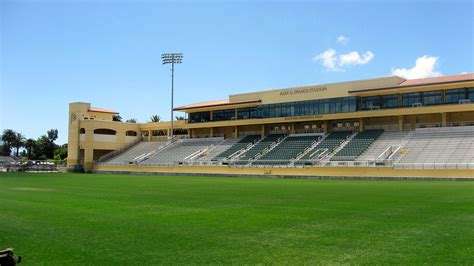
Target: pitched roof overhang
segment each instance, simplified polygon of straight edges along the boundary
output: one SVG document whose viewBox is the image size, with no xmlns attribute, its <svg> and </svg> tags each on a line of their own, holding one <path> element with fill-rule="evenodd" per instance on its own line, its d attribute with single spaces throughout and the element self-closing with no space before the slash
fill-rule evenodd
<svg viewBox="0 0 474 266">
<path fill-rule="evenodd" d="M 457 83 L 464 82 L 474 81 L 474 73 L 470 73 L 468 74 L 464 74 L 445 76 L 428 78 L 418 79 L 406 80 L 396 86 L 373 88 L 362 89 L 350 90 L 349 93 L 357 93 L 364 92 L 381 91 L 399 89 L 405 88 L 416 87 L 428 86 L 437 85 Z"/>
<path fill-rule="evenodd" d="M 230 102 L 229 100 L 221 100 L 202 102 L 183 106 L 172 109 L 175 111 L 183 111 L 196 109 L 201 108 L 222 107 L 238 105 L 244 104 L 255 103 L 259 103 L 262 101 L 258 99 L 252 99 L 250 100 L 246 100 Z"/>
<path fill-rule="evenodd" d="M 90 107 L 89 111 L 92 112 L 110 113 L 111 114 L 119 114 L 119 113 L 114 111 L 102 108 L 96 107 Z"/>
</svg>

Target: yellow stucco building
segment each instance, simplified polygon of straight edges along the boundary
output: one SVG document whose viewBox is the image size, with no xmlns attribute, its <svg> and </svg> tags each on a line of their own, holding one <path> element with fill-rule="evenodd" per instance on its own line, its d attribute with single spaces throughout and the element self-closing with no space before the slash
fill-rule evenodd
<svg viewBox="0 0 474 266">
<path fill-rule="evenodd" d="M 175 108 L 175 111 L 186 112 L 186 120 L 174 121 L 175 134 L 179 138 L 193 138 L 214 137 L 235 138 L 243 135 L 256 134 L 264 136 L 271 133 L 288 133 L 329 132 L 343 128 L 360 132 L 370 128 L 381 128 L 395 130 L 412 130 L 418 127 L 456 125 L 474 121 L 474 73 L 421 79 L 408 80 L 395 76 L 371 79 L 268 90 L 258 92 L 229 95 L 229 99 L 197 103 Z M 69 109 L 68 158 L 68 168 L 82 165 L 86 171 L 94 170 L 94 163 L 103 155 L 111 156 L 138 142 L 163 141 L 170 135 L 170 122 L 150 123 L 136 123 L 114 122 L 113 117 L 116 112 L 100 108 L 93 107 L 88 103 L 71 103 Z"/>
</svg>

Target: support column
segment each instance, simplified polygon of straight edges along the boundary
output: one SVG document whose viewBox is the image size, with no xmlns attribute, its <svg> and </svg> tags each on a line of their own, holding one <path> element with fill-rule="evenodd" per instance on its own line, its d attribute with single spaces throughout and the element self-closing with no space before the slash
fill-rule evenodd
<svg viewBox="0 0 474 266">
<path fill-rule="evenodd" d="M 238 126 L 234 126 L 234 137 L 237 138 L 238 138 L 239 134 L 238 136 Z"/>
<path fill-rule="evenodd" d="M 261 125 L 261 136 L 262 138 L 265 137 L 265 125 Z"/>
<path fill-rule="evenodd" d="M 398 125 L 400 133 L 402 131 L 403 131 L 404 124 L 404 120 L 403 116 L 398 116 Z"/>
<path fill-rule="evenodd" d="M 189 129 L 187 130 L 188 138 L 190 138 L 192 137 L 192 129 Z"/>
<path fill-rule="evenodd" d="M 360 118 L 358 122 L 359 122 L 359 125 L 358 132 L 363 132 L 365 127 L 363 118 Z"/>
<path fill-rule="evenodd" d="M 447 113 L 441 113 L 441 123 L 443 127 L 445 127 L 447 123 Z"/>
<path fill-rule="evenodd" d="M 126 130 L 118 130 L 117 132 L 116 130 L 117 142 L 117 143 L 125 145 L 127 144 L 126 141 Z"/>
<path fill-rule="evenodd" d="M 330 130 L 328 121 L 324 121 L 323 123 L 325 132 L 327 134 L 331 132 L 331 128 Z"/>
<path fill-rule="evenodd" d="M 84 152 L 84 163 L 83 167 L 86 172 L 89 172 L 93 170 L 93 130 L 89 129 L 87 129 L 85 133 Z"/>
<path fill-rule="evenodd" d="M 152 140 L 152 130 L 148 130 L 148 142 L 151 142 Z"/>
<path fill-rule="evenodd" d="M 210 137 L 213 137 L 213 131 L 214 131 L 212 126 L 210 129 Z"/>
</svg>

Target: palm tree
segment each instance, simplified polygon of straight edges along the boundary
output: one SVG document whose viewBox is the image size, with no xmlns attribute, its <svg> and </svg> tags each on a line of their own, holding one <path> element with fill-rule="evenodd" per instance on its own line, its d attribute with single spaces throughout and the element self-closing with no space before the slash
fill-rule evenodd
<svg viewBox="0 0 474 266">
<path fill-rule="evenodd" d="M 27 151 L 27 156 L 30 160 L 32 153 L 31 155 L 32 151 L 36 145 L 36 141 L 35 140 L 30 138 L 25 141 L 24 146 Z"/>
<path fill-rule="evenodd" d="M 12 145 L 16 138 L 16 132 L 11 129 L 5 129 L 2 134 L 1 139 L 3 142 L 5 146 L 5 149 L 9 151 L 10 154 L 12 146 Z"/>
<path fill-rule="evenodd" d="M 159 122 L 161 121 L 161 117 L 158 115 L 152 115 L 150 118 L 150 122 Z"/>
<path fill-rule="evenodd" d="M 137 120 L 135 118 L 132 118 L 125 121 L 128 123 L 137 123 Z"/>
<path fill-rule="evenodd" d="M 22 133 L 15 133 L 15 139 L 14 137 L 12 144 L 11 142 L 11 146 L 15 148 L 16 150 L 15 154 L 18 158 L 19 154 L 19 152 L 20 148 L 24 146 L 24 142 L 25 138 Z"/>
<path fill-rule="evenodd" d="M 120 122 L 122 122 L 122 117 L 121 116 L 117 114 L 118 115 L 114 115 L 113 117 L 113 121 Z"/>
<path fill-rule="evenodd" d="M 183 120 L 185 120 L 185 117 L 183 116 L 177 116 L 174 118 L 178 121 Z"/>
</svg>

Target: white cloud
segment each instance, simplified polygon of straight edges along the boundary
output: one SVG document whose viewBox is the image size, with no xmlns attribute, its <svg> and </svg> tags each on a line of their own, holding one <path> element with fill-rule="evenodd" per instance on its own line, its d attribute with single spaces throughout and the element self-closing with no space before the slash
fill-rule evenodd
<svg viewBox="0 0 474 266">
<path fill-rule="evenodd" d="M 362 56 L 356 51 L 354 51 L 344 54 L 338 54 L 334 49 L 330 48 L 314 57 L 313 60 L 314 62 L 319 63 L 328 71 L 345 71 L 348 67 L 356 65 L 361 65 L 366 64 L 372 60 L 375 55 L 370 51 L 365 52 Z"/>
<path fill-rule="evenodd" d="M 349 38 L 345 36 L 341 35 L 339 36 L 338 36 L 336 40 L 338 42 L 336 43 L 343 44 L 347 44 L 349 40 Z"/>
<path fill-rule="evenodd" d="M 342 70 L 336 67 L 337 59 L 336 52 L 335 50 L 331 48 L 327 50 L 314 57 L 313 60 L 314 62 L 318 62 L 322 64 L 327 70 L 332 71 L 338 71 Z"/>
<path fill-rule="evenodd" d="M 438 71 L 437 67 L 438 57 L 430 56 L 426 55 L 416 59 L 415 65 L 411 68 L 396 68 L 391 70 L 391 74 L 402 77 L 408 79 L 412 79 L 432 77 L 441 76 L 441 72 Z"/>
<path fill-rule="evenodd" d="M 370 51 L 368 51 L 361 56 L 357 51 L 355 51 L 345 54 L 341 54 L 339 57 L 339 63 L 341 66 L 350 65 L 361 65 L 366 64 L 372 60 L 374 56 L 374 54 Z"/>
</svg>

